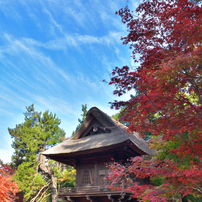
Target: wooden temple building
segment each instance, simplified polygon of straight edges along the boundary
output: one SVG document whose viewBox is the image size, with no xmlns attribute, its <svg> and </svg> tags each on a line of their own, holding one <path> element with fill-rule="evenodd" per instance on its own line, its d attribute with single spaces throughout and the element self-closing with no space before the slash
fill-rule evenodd
<svg viewBox="0 0 202 202">
<path fill-rule="evenodd" d="M 122 190 L 118 191 L 114 191 L 106 187 L 110 183 L 106 180 L 109 171 L 105 164 L 112 162 L 112 159 L 117 162 L 122 163 L 126 162 L 128 158 L 151 153 L 146 142 L 136 133 L 129 134 L 126 130 L 126 127 L 113 119 L 97 108 L 93 107 L 88 111 L 86 119 L 74 135 L 69 139 L 47 150 L 43 153 L 45 156 L 62 163 L 72 166 L 76 169 L 76 187 L 64 189 L 58 193 L 58 198 L 63 199 L 60 201 L 85 202 L 114 202 L 119 201 L 124 202 L 128 201 L 132 202 L 137 200 L 132 198 L 130 193 L 125 192 Z"/>
</svg>

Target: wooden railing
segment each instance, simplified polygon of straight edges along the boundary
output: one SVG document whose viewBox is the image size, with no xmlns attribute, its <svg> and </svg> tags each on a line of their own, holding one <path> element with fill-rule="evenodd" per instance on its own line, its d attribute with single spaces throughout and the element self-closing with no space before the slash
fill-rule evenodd
<svg viewBox="0 0 202 202">
<path fill-rule="evenodd" d="M 59 189 L 59 193 L 70 193 L 70 192 L 72 193 L 77 192 L 81 192 L 82 194 L 82 192 L 86 193 L 84 192 L 90 192 L 88 191 L 93 192 L 100 192 L 101 190 L 99 186 L 76 186 L 78 187 L 73 187 L 61 188 Z"/>
<path fill-rule="evenodd" d="M 59 193 L 68 193 L 66 192 L 71 193 L 77 192 L 77 191 L 76 187 L 67 187 L 65 188 L 61 188 L 59 189 Z"/>
<path fill-rule="evenodd" d="M 116 190 L 116 186 L 114 186 L 114 190 L 112 187 L 112 189 L 108 187 L 107 186 L 103 188 L 104 187 L 96 186 L 76 186 L 78 187 L 74 187 L 60 188 L 59 190 L 59 194 L 66 193 L 77 193 L 75 192 L 79 193 L 94 192 L 104 192 Z M 124 188 L 127 188 L 123 186 L 122 188 L 123 189 L 118 191 L 124 191 Z"/>
<path fill-rule="evenodd" d="M 77 192 L 90 192 L 88 191 L 93 192 L 97 192 L 101 191 L 100 188 L 100 186 L 78 186 L 77 188 Z"/>
</svg>

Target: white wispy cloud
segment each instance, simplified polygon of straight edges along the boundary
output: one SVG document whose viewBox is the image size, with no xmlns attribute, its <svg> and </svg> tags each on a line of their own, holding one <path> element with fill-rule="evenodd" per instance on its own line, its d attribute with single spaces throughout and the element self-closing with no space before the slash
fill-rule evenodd
<svg viewBox="0 0 202 202">
<path fill-rule="evenodd" d="M 46 8 L 43 9 L 45 13 L 49 16 L 50 19 L 52 24 L 63 34 L 64 34 L 64 32 L 62 27 L 63 26 L 56 22 L 56 21 L 50 11 Z"/>
<path fill-rule="evenodd" d="M 65 49 L 69 47 L 67 46 L 74 47 L 79 47 L 80 45 L 93 44 L 98 44 L 107 45 L 112 44 L 121 43 L 120 40 L 121 33 L 117 32 L 109 32 L 109 34 L 108 35 L 99 37 L 90 35 L 81 35 L 77 34 L 71 35 L 65 35 L 64 37 L 55 39 L 48 42 L 43 42 L 37 41 L 33 39 L 28 38 L 24 38 L 20 39 L 20 41 L 25 43 L 28 45 L 36 46 L 46 48 L 52 50 L 67 50 Z"/>
<path fill-rule="evenodd" d="M 86 24 L 85 22 L 86 18 L 85 13 L 80 11 L 76 11 L 76 10 L 71 8 L 70 6 L 66 6 L 64 9 L 64 13 L 68 16 L 69 16 L 74 19 L 77 24 L 81 27 L 85 28 Z"/>
<path fill-rule="evenodd" d="M 96 93 L 100 91 L 101 89 L 100 82 L 98 78 L 99 77 L 93 76 L 90 77 L 92 78 L 87 77 L 87 76 L 80 72 L 77 72 L 76 76 L 72 79 L 76 80 L 77 86 L 76 84 L 76 88 L 80 91 L 82 91 L 84 86 L 85 86 L 85 88 L 90 94 L 93 90 Z"/>
<path fill-rule="evenodd" d="M 11 90 L 11 88 L 5 86 L 1 84 L 0 83 L 1 92 L 0 96 L 1 100 L 1 102 L 4 101 L 4 104 L 1 103 L 1 108 L 4 108 L 6 104 L 7 105 L 11 105 L 13 109 L 14 107 L 18 108 L 21 107 L 23 103 L 28 102 L 30 101 L 26 98 L 20 95 L 18 95 L 20 94 L 14 91 L 16 90 Z M 12 84 L 15 85 L 15 84 L 16 83 Z M 13 96 L 13 100 L 12 98 Z"/>
<path fill-rule="evenodd" d="M 62 119 L 63 127 L 68 134 L 72 132 L 78 123 L 77 120 L 81 113 L 81 104 L 88 104 L 88 108 L 96 106 L 110 115 L 112 114 L 108 102 L 114 100 L 113 91 L 113 87 L 109 86 L 100 80 L 110 77 L 108 74 L 114 66 L 119 66 L 131 61 L 125 55 L 127 54 L 120 47 L 121 43 L 120 38 L 125 33 L 125 29 L 119 17 L 114 14 L 115 10 L 122 4 L 122 0 L 106 0 L 105 4 L 99 0 L 90 0 L 86 1 L 80 0 L 71 1 L 63 0 L 22 0 L 14 1 L 6 0 L 0 2 L 0 9 L 3 19 L 0 28 L 1 33 L 0 40 L 0 86 L 1 90 L 0 97 L 0 112 L 3 118 L 2 124 L 0 127 L 1 135 L 9 141 L 5 144 L 10 144 L 10 140 L 8 137 L 7 127 L 15 127 L 15 124 L 23 122 L 23 114 L 25 107 L 33 103 L 37 111 L 49 110 L 57 114 Z M 0 147 L 4 149 L 4 145 L 5 141 L 2 141 Z M 0 157 L 6 150 L 0 150 Z"/>
<path fill-rule="evenodd" d="M 17 12 L 16 7 L 18 3 L 14 1 L 13 0 L 11 4 L 11 1 L 7 0 L 3 1 L 0 1 L 0 9 L 3 13 L 8 19 L 11 19 L 18 23 L 22 21 L 23 18 L 22 17 L 18 11 Z"/>
<path fill-rule="evenodd" d="M 32 69 L 34 67 L 37 72 L 38 70 L 39 74 L 42 74 L 42 70 L 41 72 L 39 68 L 41 66 L 46 69 L 55 71 L 63 77 L 68 81 L 69 79 L 66 73 L 61 69 L 55 65 L 55 64 L 50 57 L 46 56 L 41 50 L 37 49 L 37 45 L 38 46 L 46 47 L 46 44 L 39 42 L 38 42 L 35 40 L 25 38 L 19 39 L 17 39 L 9 35 L 5 34 L 5 39 L 7 39 L 7 44 L 3 47 L 2 48 L 2 54 L 17 55 L 19 55 L 22 62 L 22 55 L 27 55 L 31 58 L 29 59 L 33 59 L 36 64 L 37 65 L 32 65 Z M 52 83 L 54 81 L 43 75 L 43 79 L 44 77 L 47 81 Z M 30 68 L 29 66 L 27 63 L 27 67 Z"/>
<path fill-rule="evenodd" d="M 71 106 L 68 101 L 66 101 L 63 99 L 58 98 L 54 96 L 46 95 L 48 96 L 42 96 L 34 95 L 34 99 L 36 100 L 36 105 L 39 109 L 41 105 L 44 108 L 48 109 L 53 112 L 58 112 L 58 113 L 63 115 L 70 116 L 70 117 L 75 114 L 75 110 L 72 108 L 72 104 Z"/>
<path fill-rule="evenodd" d="M 0 115 L 1 113 L 4 117 L 5 119 L 5 116 L 13 116 L 14 114 L 14 113 L 8 110 L 7 111 L 7 107 L 6 109 L 4 105 L 4 108 L 0 108 Z M 1 101 L 0 102 L 2 105 Z"/>
</svg>

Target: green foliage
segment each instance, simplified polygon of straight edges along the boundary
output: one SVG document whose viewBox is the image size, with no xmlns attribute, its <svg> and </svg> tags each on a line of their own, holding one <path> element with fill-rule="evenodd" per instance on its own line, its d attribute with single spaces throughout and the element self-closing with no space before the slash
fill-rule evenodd
<svg viewBox="0 0 202 202">
<path fill-rule="evenodd" d="M 37 172 L 37 162 L 32 165 L 30 165 L 30 162 L 24 162 L 20 165 L 19 165 L 16 171 L 14 178 L 17 182 L 21 190 L 23 191 L 24 195 L 24 201 L 30 201 L 31 198 L 34 197 L 34 196 L 40 188 L 46 184 L 46 182 L 43 178 L 41 174 Z"/>
<path fill-rule="evenodd" d="M 68 187 L 75 187 L 76 183 L 76 171 L 73 167 L 69 166 L 68 166 L 66 171 L 63 171 L 60 176 L 61 177 L 60 180 L 60 186 L 61 188 Z"/>
<path fill-rule="evenodd" d="M 86 118 L 87 112 L 88 112 L 87 108 L 87 104 L 83 105 L 82 106 L 82 111 L 83 113 L 81 115 L 82 118 L 81 119 L 79 118 L 78 120 L 80 124 L 78 125 L 80 126 Z"/>
<path fill-rule="evenodd" d="M 123 107 L 120 112 L 119 112 L 114 115 L 112 115 L 112 118 L 117 121 L 120 122 L 122 121 L 120 120 L 123 109 Z"/>
<path fill-rule="evenodd" d="M 150 180 L 150 184 L 154 186 L 159 186 L 163 184 L 165 178 L 163 177 L 157 177 L 155 178 L 154 178 Z"/>
<path fill-rule="evenodd" d="M 51 146 L 55 145 L 56 143 L 61 142 L 61 137 L 65 137 L 65 132 L 59 128 L 60 123 L 61 123 L 60 119 L 56 117 L 56 114 L 49 113 L 49 111 L 45 111 L 44 113 L 40 112 L 35 112 L 33 103 L 31 106 L 25 108 L 28 110 L 24 113 L 25 118 L 25 122 L 21 124 L 17 124 L 15 128 L 13 129 L 8 128 L 9 132 L 11 136 L 14 140 L 12 146 L 15 150 L 14 154 L 12 157 L 12 161 L 16 167 L 25 161 L 32 161 L 37 157 L 34 155 L 38 154 Z"/>
<path fill-rule="evenodd" d="M 77 126 L 75 130 L 75 131 L 72 132 L 72 137 L 79 128 L 82 124 L 83 122 L 86 118 L 87 112 L 88 112 L 87 108 L 87 104 L 83 105 L 82 104 L 82 109 L 81 120 L 79 117 L 78 120 L 79 124 Z"/>
<path fill-rule="evenodd" d="M 54 175 L 58 180 L 58 185 L 59 183 L 61 188 L 66 187 L 74 187 L 76 183 L 76 171 L 72 166 L 68 166 L 60 163 L 53 160 L 48 160 L 49 168 L 51 168 L 54 173 Z"/>
<path fill-rule="evenodd" d="M 57 168 L 53 168 L 56 163 L 50 162 L 49 166 L 45 165 L 45 158 L 40 153 L 62 141 L 61 138 L 65 136 L 65 133 L 59 126 L 61 122 L 59 118 L 55 117 L 57 116 L 46 110 L 44 113 L 35 111 L 33 103 L 31 106 L 25 108 L 28 110 L 24 113 L 25 121 L 21 124 L 17 124 L 15 128 L 13 129 L 8 128 L 10 134 L 13 139 L 12 147 L 15 149 L 14 153 L 12 157 L 12 164 L 16 169 L 16 173 L 14 178 L 17 182 L 24 195 L 24 201 L 30 201 L 41 189 L 44 196 L 49 192 L 50 192 L 49 187 L 51 179 L 51 175 L 55 175 Z M 47 172 L 49 168 L 50 172 Z"/>
<path fill-rule="evenodd" d="M 179 149 L 183 143 L 183 141 L 179 138 L 177 138 L 177 137 L 173 140 L 162 141 L 162 139 L 160 136 L 156 137 L 152 136 L 151 144 L 151 148 L 156 149 L 154 150 L 158 151 L 155 156 L 160 160 L 163 161 L 167 159 L 177 163 L 179 163 L 179 165 L 178 167 L 182 169 L 189 168 L 187 167 L 191 166 L 190 162 L 190 158 L 194 163 L 195 161 L 196 163 L 197 159 L 193 157 L 191 158 L 189 154 L 185 155 L 182 156 L 181 154 L 177 154 L 176 151 L 179 150 Z"/>
<path fill-rule="evenodd" d="M 112 115 L 112 118 L 117 121 L 121 123 L 126 126 L 130 123 L 127 123 L 129 122 L 123 121 L 123 119 L 122 119 L 124 115 L 127 115 L 124 113 L 124 109 L 126 108 L 122 107 L 120 111 L 114 115 Z"/>
<path fill-rule="evenodd" d="M 183 198 L 183 202 L 186 200 L 186 202 L 190 202 L 188 201 L 193 202 L 202 202 L 202 199 L 195 197 L 192 195 L 188 195 Z"/>
</svg>

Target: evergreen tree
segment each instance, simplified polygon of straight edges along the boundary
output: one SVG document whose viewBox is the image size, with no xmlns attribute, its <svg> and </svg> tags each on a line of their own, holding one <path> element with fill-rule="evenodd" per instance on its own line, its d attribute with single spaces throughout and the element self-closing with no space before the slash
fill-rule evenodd
<svg viewBox="0 0 202 202">
<path fill-rule="evenodd" d="M 8 128 L 10 134 L 13 139 L 12 147 L 16 150 L 15 151 L 12 157 L 12 161 L 13 165 L 16 169 L 15 179 L 20 187 L 24 194 L 24 201 L 34 202 L 35 200 L 40 201 L 45 200 L 44 198 L 52 197 L 52 202 L 56 202 L 57 190 L 57 179 L 56 174 L 59 172 L 60 164 L 53 161 L 49 161 L 40 153 L 62 141 L 61 138 L 65 136 L 65 132 L 59 126 L 62 121 L 49 111 L 45 111 L 44 113 L 35 111 L 33 103 L 31 106 L 25 108 L 28 110 L 24 113 L 25 119 L 24 123 L 20 124 L 17 124 L 15 128 L 13 129 Z"/>
<path fill-rule="evenodd" d="M 86 118 L 87 112 L 88 112 L 87 108 L 87 104 L 83 105 L 82 104 L 82 109 L 81 120 L 79 117 L 78 120 L 79 124 L 77 126 L 75 130 L 75 131 L 72 132 L 72 137 L 79 128 L 82 124 L 83 122 Z"/>
</svg>

